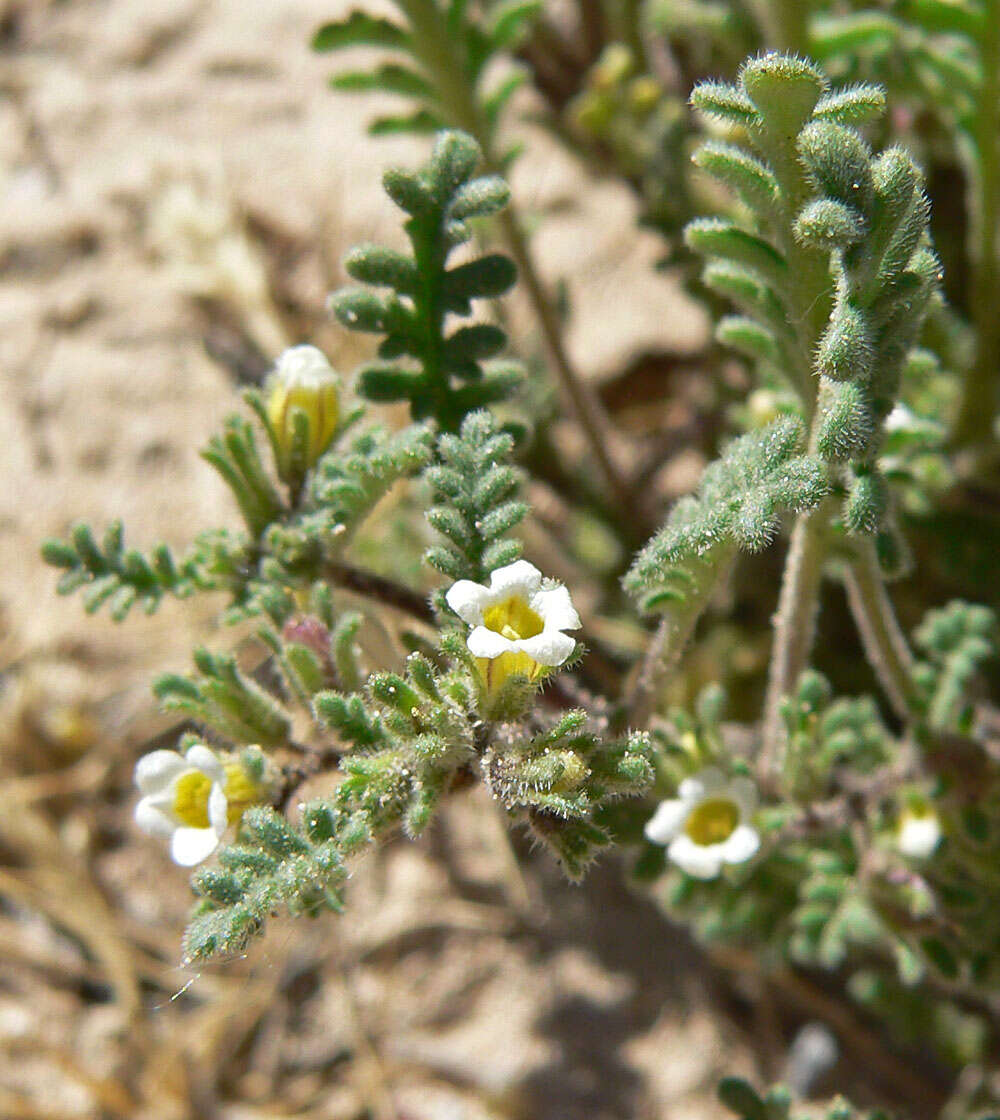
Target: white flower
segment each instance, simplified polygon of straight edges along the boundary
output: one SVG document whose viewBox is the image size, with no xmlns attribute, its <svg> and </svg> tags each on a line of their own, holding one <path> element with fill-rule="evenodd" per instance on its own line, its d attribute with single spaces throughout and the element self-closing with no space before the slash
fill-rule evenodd
<svg viewBox="0 0 1000 1120">
<path fill-rule="evenodd" d="M 135 769 L 135 782 L 143 796 L 135 808 L 135 821 L 145 832 L 170 840 L 171 857 L 181 866 L 192 866 L 206 859 L 217 847 L 228 826 L 237 821 L 246 807 L 260 797 L 261 791 L 249 778 L 238 761 L 225 762 L 207 746 L 197 743 L 184 754 L 170 750 L 157 750 L 143 757 Z"/>
<path fill-rule="evenodd" d="M 939 819 L 933 808 L 928 805 L 914 803 L 906 807 L 900 815 L 897 828 L 896 843 L 898 850 L 905 856 L 915 859 L 927 859 L 932 855 L 942 838 L 943 833 Z"/>
<path fill-rule="evenodd" d="M 718 769 L 708 768 L 698 774 L 681 782 L 677 799 L 663 801 L 645 827 L 645 836 L 654 843 L 668 845 L 667 856 L 690 876 L 706 880 L 718 877 L 724 864 L 740 863 L 750 859 L 758 850 L 761 841 L 757 832 L 748 822 L 758 806 L 755 784 L 747 777 L 736 777 L 728 781 Z"/>
<path fill-rule="evenodd" d="M 467 639 L 468 650 L 479 660 L 488 689 L 494 689 L 509 675 L 517 672 L 535 680 L 546 668 L 563 664 L 575 650 L 576 640 L 563 631 L 580 628 L 581 623 L 567 588 L 563 586 L 542 587 L 542 572 L 526 561 L 520 560 L 491 572 L 489 587 L 467 580 L 459 580 L 447 592 L 446 601 L 455 613 L 472 627 Z"/>
</svg>

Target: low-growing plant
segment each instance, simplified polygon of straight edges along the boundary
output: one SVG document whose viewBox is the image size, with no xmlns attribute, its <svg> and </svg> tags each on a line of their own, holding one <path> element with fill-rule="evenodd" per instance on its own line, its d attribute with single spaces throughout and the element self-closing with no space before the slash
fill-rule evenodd
<svg viewBox="0 0 1000 1120">
<path fill-rule="evenodd" d="M 403 214 L 408 252 L 365 244 L 343 262 L 356 286 L 333 294 L 330 307 L 343 328 L 377 335 L 377 354 L 347 378 L 309 344 L 276 355 L 274 374 L 202 453 L 232 491 L 242 523 L 200 534 L 186 553 L 126 548 L 120 524 L 97 536 L 84 524 L 42 549 L 65 594 L 81 590 L 87 611 L 156 611 L 166 598 L 221 592 L 226 620 L 250 629 L 271 671 L 261 676 L 225 649 L 195 649 L 193 671 L 159 678 L 155 695 L 198 730 L 138 761 L 138 825 L 168 840 L 176 862 L 194 866 L 195 907 L 183 943 L 187 961 L 242 952 L 276 912 L 314 915 L 350 905 L 349 866 L 364 848 L 424 832 L 445 800 L 480 781 L 512 825 L 524 825 L 576 880 L 601 853 L 618 849 L 630 880 L 715 954 L 771 976 L 806 976 L 877 1024 L 887 1051 L 919 1044 L 948 1075 L 967 1112 L 993 1101 L 1000 983 L 1000 721 L 983 695 L 996 652 L 996 615 L 954 591 L 993 601 L 999 568 L 987 503 L 998 495 L 994 428 L 1000 359 L 996 227 L 1000 198 L 1000 8 L 991 0 L 916 0 L 883 6 L 652 0 L 619 8 L 560 87 L 537 74 L 550 16 L 535 0 L 481 5 L 398 0 L 398 20 L 355 12 L 316 33 L 318 50 L 377 45 L 391 60 L 334 77 L 338 90 L 383 90 L 415 102 L 412 114 L 377 118 L 371 132 L 435 132 L 425 164 L 386 172 L 383 188 Z M 505 123 L 528 73 L 536 77 L 557 136 L 589 158 L 601 153 L 641 199 L 645 223 L 665 237 L 667 252 L 716 314 L 715 343 L 700 356 L 701 376 L 715 386 L 736 357 L 745 371 L 745 402 L 718 414 L 730 422 L 693 493 L 661 509 L 644 485 L 662 459 L 626 468 L 614 419 L 568 357 L 558 302 L 537 274 L 531 243 L 504 176 L 518 156 Z M 686 678 L 685 651 L 711 648 L 741 573 L 776 570 L 750 557 L 785 541 L 782 573 L 741 593 L 774 622 L 767 676 L 742 680 L 726 662 L 709 685 Z M 974 215 L 963 244 L 935 221 L 933 187 L 912 153 L 929 152 L 953 125 Z M 534 478 L 556 495 L 580 588 L 521 558 Z M 520 275 L 544 346 L 510 359 L 503 298 Z M 727 1079 L 722 1101 L 749 1120 L 788 1117 L 790 1096 Z M 373 664 L 366 635 L 373 613 L 382 614 L 411 652 L 399 663 Z M 553 427 L 569 418 L 587 450 L 575 464 L 559 463 Z M 390 515 L 408 527 L 398 556 L 376 545 L 394 530 L 379 502 L 391 490 L 408 496 Z M 970 293 L 951 305 L 942 258 L 969 269 Z M 688 109 L 673 84 L 703 66 L 724 74 L 694 83 Z M 298 804 L 303 781 L 329 775 L 330 794 Z M 913 634 L 898 620 L 891 583 L 901 587 Z M 911 73 L 900 67 L 901 49 L 917 51 Z M 829 1117 L 855 1115 L 838 1101 Z"/>
</svg>

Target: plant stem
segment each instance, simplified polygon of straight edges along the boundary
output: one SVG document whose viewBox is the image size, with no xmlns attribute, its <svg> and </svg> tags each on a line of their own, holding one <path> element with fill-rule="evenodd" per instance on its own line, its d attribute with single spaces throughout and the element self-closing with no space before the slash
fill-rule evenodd
<svg viewBox="0 0 1000 1120">
<path fill-rule="evenodd" d="M 844 577 L 850 608 L 868 659 L 897 716 L 905 723 L 912 723 L 917 715 L 918 701 L 912 675 L 913 657 L 899 623 L 886 589 L 872 541 L 864 540 Z"/>
<path fill-rule="evenodd" d="M 763 729 L 763 743 L 759 760 L 761 773 L 766 774 L 774 770 L 779 762 L 778 753 L 784 736 L 780 710 L 782 701 L 793 689 L 808 660 L 815 636 L 819 592 L 826 553 L 825 531 L 830 514 L 830 500 L 828 499 L 813 511 L 798 517 L 790 540 L 777 611 L 774 617 L 774 638 L 769 669 Z"/>
<path fill-rule="evenodd" d="M 324 577 L 336 587 L 379 602 L 389 607 L 403 612 L 424 623 L 433 624 L 435 617 L 427 596 L 377 574 L 341 561 L 328 561 L 324 567 Z"/>
<path fill-rule="evenodd" d="M 559 319 L 536 269 L 515 209 L 512 204 L 500 214 L 501 225 L 536 316 L 561 389 L 582 429 L 594 459 L 610 493 L 628 518 L 637 524 L 638 507 L 630 486 L 614 460 L 609 445 L 611 422 L 596 395 L 575 370 L 564 345 Z M 446 116 L 454 127 L 463 129 L 475 138 L 483 151 L 486 168 L 492 173 L 501 172 L 501 162 L 495 151 L 492 131 L 480 109 L 476 91 L 463 71 L 463 61 L 444 17 L 434 0 L 399 0 L 410 24 L 415 52 L 433 78 Z"/>
<path fill-rule="evenodd" d="M 534 266 L 531 254 L 513 207 L 509 207 L 499 215 L 505 236 L 537 318 L 561 388 L 582 428 L 593 456 L 612 496 L 625 516 L 634 525 L 643 525 L 646 519 L 639 511 L 632 491 L 611 455 L 608 436 L 611 429 L 611 422 L 596 395 L 580 378 L 574 369 L 565 348 L 557 315 Z"/>
<path fill-rule="evenodd" d="M 983 0 L 983 33 L 979 43 L 982 81 L 976 113 L 973 140 L 977 161 L 971 169 L 971 205 L 970 253 L 972 269 L 971 315 L 977 334 L 976 360 L 966 379 L 964 396 L 955 434 L 958 445 L 989 443 L 997 407 L 997 382 L 1000 375 L 1000 320 L 996 308 L 1000 268 L 998 264 L 997 226 L 1000 208 L 1000 0 Z"/>
<path fill-rule="evenodd" d="M 716 588 L 731 568 L 733 555 L 732 550 L 718 562 L 705 570 L 694 583 L 695 588 L 683 601 L 669 608 L 664 614 L 646 651 L 637 677 L 626 699 L 628 726 L 638 728 L 646 727 L 655 709 L 661 687 L 672 669 L 676 667 L 694 631 L 696 625 Z"/>
</svg>

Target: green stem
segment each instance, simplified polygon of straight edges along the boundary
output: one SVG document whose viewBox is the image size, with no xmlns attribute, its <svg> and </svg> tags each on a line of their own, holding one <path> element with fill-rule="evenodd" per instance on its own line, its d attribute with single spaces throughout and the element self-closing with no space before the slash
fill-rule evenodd
<svg viewBox="0 0 1000 1120">
<path fill-rule="evenodd" d="M 897 716 L 907 725 L 918 719 L 919 701 L 912 675 L 913 657 L 899 623 L 886 589 L 872 541 L 864 540 L 844 576 L 849 605 L 867 657 Z"/>
<path fill-rule="evenodd" d="M 1000 376 L 1000 320 L 996 307 L 1000 269 L 998 265 L 997 225 L 1000 217 L 1000 0 L 984 0 L 983 34 L 979 44 L 982 80 L 973 139 L 977 162 L 971 170 L 971 209 L 970 250 L 972 273 L 971 315 L 977 334 L 977 349 L 975 362 L 967 377 L 964 396 L 955 434 L 958 445 L 985 444 L 991 440 L 993 422 L 997 409 L 997 383 Z"/>
</svg>

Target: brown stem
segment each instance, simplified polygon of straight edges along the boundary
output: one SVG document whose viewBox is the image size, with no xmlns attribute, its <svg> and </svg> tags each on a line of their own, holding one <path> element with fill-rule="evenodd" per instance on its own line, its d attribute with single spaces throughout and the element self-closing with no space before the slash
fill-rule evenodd
<svg viewBox="0 0 1000 1120">
<path fill-rule="evenodd" d="M 609 446 L 611 422 L 595 393 L 582 381 L 570 362 L 554 307 L 538 275 L 529 249 L 513 207 L 509 207 L 499 216 L 511 252 L 536 314 L 560 387 L 584 433 L 590 450 L 611 494 L 628 520 L 636 526 L 643 526 L 638 536 L 644 536 L 647 519 L 637 505 L 633 492 L 612 456 Z"/>
<path fill-rule="evenodd" d="M 378 601 L 385 605 L 408 614 L 424 623 L 433 624 L 435 620 L 434 613 L 426 596 L 394 581 L 341 561 L 332 561 L 325 565 L 324 574 L 335 586 Z"/>
</svg>

